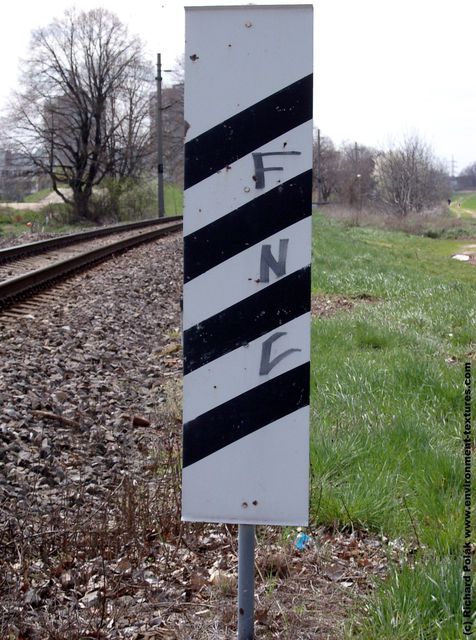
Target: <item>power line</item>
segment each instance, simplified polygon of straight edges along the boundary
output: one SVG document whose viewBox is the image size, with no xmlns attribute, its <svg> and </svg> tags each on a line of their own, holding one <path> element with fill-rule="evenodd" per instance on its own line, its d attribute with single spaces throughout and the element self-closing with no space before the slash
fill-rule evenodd
<svg viewBox="0 0 476 640">
<path fill-rule="evenodd" d="M 457 164 L 458 164 L 453 155 L 452 154 L 451 163 L 451 177 L 454 178 L 455 176 L 455 171 Z"/>
</svg>

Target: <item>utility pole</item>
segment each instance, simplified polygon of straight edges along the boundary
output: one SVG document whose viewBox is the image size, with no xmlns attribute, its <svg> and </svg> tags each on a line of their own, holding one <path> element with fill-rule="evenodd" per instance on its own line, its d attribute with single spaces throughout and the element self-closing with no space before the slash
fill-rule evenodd
<svg viewBox="0 0 476 640">
<path fill-rule="evenodd" d="M 158 217 L 161 218 L 165 216 L 164 191 L 164 179 L 163 156 L 163 133 L 162 110 L 162 79 L 161 75 L 162 71 L 161 66 L 161 54 L 157 53 L 157 75 L 156 79 L 157 83 L 157 154 L 158 184 Z"/>
<path fill-rule="evenodd" d="M 317 201 L 318 199 L 318 204 L 322 204 L 322 187 L 321 164 L 321 143 L 320 130 L 318 127 L 317 134 L 317 182 L 318 196 Z"/>
<path fill-rule="evenodd" d="M 454 178 L 455 176 L 455 171 L 457 163 L 453 155 L 452 154 L 451 163 L 451 177 Z"/>
</svg>

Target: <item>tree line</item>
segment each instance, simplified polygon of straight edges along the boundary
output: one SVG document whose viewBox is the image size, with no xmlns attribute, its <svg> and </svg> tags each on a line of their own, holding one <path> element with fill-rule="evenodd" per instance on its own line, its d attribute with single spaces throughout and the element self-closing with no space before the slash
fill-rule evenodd
<svg viewBox="0 0 476 640">
<path fill-rule="evenodd" d="M 109 195 L 108 205 L 113 213 L 122 193 L 145 175 L 151 176 L 157 167 L 157 143 L 155 74 L 140 37 L 132 36 L 114 14 L 104 9 L 81 11 L 72 8 L 46 26 L 32 32 L 29 55 L 23 63 L 19 89 L 13 96 L 9 113 L 3 122 L 4 136 L 11 151 L 22 157 L 40 173 L 49 176 L 53 189 L 73 208 L 75 218 L 91 219 L 95 216 L 91 203 L 94 188 L 100 185 Z M 325 203 L 336 201 L 355 207 L 379 206 L 400 216 L 423 211 L 450 197 L 451 187 L 446 170 L 427 144 L 415 134 L 384 151 L 363 145 L 346 143 L 337 148 L 330 138 L 317 136 L 314 142 L 314 173 L 318 200 Z M 183 77 L 179 68 L 177 83 L 163 92 L 163 112 L 164 166 L 169 179 L 179 183 L 183 176 Z M 476 162 L 471 169 L 476 176 Z"/>
<path fill-rule="evenodd" d="M 459 174 L 456 179 L 458 189 L 463 190 L 476 190 L 476 162 L 473 162 L 465 167 Z"/>
<path fill-rule="evenodd" d="M 321 203 L 338 202 L 358 208 L 371 206 L 380 208 L 399 216 L 405 216 L 411 213 L 420 213 L 450 198 L 451 192 L 450 180 L 444 165 L 434 154 L 430 146 L 416 134 L 407 137 L 385 150 L 380 150 L 362 145 L 346 143 L 337 148 L 330 138 L 316 134 L 314 142 L 314 162 L 316 169 L 316 190 L 318 199 Z"/>
</svg>

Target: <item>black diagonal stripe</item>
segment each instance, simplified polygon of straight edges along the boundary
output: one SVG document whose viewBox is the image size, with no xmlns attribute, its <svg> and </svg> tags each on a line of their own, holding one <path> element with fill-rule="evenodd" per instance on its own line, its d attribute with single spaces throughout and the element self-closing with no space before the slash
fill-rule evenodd
<svg viewBox="0 0 476 640">
<path fill-rule="evenodd" d="M 184 424 L 183 455 L 183 467 L 188 466 L 277 420 L 284 417 L 309 404 L 309 386 L 310 382 L 309 363 L 305 363 L 213 409 Z"/>
<path fill-rule="evenodd" d="M 312 118 L 312 74 L 286 87 L 217 125 L 185 144 L 185 175 L 184 184 L 186 189 L 203 180 L 237 160 Z"/>
<path fill-rule="evenodd" d="M 281 279 L 257 293 L 233 305 L 213 316 L 184 331 L 184 373 L 186 374 L 241 346 L 245 346 L 253 340 L 309 311 L 310 307 L 310 267 L 305 267 Z"/>
<path fill-rule="evenodd" d="M 217 220 L 184 237 L 184 281 L 189 281 L 253 245 L 299 221 L 311 215 L 312 172 L 309 170 L 286 182 Z"/>
</svg>

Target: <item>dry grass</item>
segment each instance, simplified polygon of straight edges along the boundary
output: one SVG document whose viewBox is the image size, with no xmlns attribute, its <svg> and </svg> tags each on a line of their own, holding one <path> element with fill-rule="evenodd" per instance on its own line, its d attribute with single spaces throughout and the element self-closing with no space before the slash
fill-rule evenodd
<svg viewBox="0 0 476 640">
<path fill-rule="evenodd" d="M 410 214 L 404 217 L 391 214 L 381 209 L 373 207 L 366 207 L 359 209 L 337 204 L 329 204 L 323 210 L 327 217 L 339 220 L 352 227 L 370 227 L 378 229 L 386 229 L 390 231 L 400 231 L 406 233 L 434 238 L 452 238 L 456 239 L 473 235 L 476 231 L 476 227 L 470 220 L 454 216 L 446 205 L 425 211 L 420 214 Z"/>
</svg>

